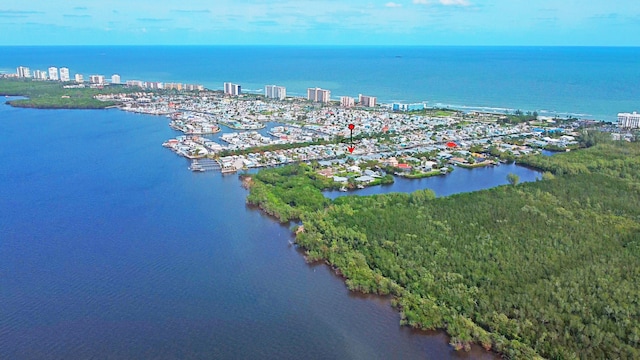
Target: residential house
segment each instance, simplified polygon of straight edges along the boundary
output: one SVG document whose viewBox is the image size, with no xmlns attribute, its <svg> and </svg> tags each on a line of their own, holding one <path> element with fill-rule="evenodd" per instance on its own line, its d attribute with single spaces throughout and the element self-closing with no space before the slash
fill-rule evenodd
<svg viewBox="0 0 640 360">
<path fill-rule="evenodd" d="M 374 181 L 376 179 L 371 176 L 364 175 L 356 178 L 355 177 L 355 181 L 365 183 L 370 183 Z"/>
</svg>

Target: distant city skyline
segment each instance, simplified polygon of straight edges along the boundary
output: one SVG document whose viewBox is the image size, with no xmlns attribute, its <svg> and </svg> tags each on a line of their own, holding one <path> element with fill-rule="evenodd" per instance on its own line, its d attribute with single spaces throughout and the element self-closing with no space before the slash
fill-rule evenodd
<svg viewBox="0 0 640 360">
<path fill-rule="evenodd" d="M 640 46 L 640 18 L 640 2 L 629 0 L 606 1 L 544 0 L 521 2 L 510 0 L 354 0 L 349 2 L 333 0 L 271 0 L 217 1 L 197 0 L 181 3 L 166 0 L 108 1 L 67 0 L 38 3 L 11 3 L 0 6 L 0 45 L 280 45 L 456 45 L 609 46 Z"/>
</svg>

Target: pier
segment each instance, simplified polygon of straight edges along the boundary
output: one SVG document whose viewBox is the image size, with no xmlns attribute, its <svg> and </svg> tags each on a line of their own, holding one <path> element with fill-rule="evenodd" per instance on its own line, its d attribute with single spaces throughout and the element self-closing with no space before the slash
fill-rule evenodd
<svg viewBox="0 0 640 360">
<path fill-rule="evenodd" d="M 216 170 L 220 170 L 221 166 L 217 160 L 212 159 L 208 159 L 196 159 L 192 160 L 189 170 L 196 172 L 202 172 Z"/>
</svg>

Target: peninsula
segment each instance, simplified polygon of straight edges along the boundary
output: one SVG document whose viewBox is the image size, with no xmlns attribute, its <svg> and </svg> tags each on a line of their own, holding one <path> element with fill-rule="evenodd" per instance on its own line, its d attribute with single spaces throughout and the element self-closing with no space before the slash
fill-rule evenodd
<svg viewBox="0 0 640 360">
<path fill-rule="evenodd" d="M 421 329 L 445 329 L 451 337 L 451 345 L 458 349 L 468 348 L 474 342 L 514 359 L 556 358 L 640 358 L 639 296 L 640 251 L 640 147 L 638 143 L 613 143 L 606 141 L 594 147 L 551 157 L 529 156 L 521 158 L 519 162 L 548 171 L 542 181 L 438 198 L 429 190 L 362 197 L 347 196 L 330 201 L 320 191 L 328 186 L 304 164 L 260 171 L 244 181 L 251 186 L 247 200 L 283 221 L 299 220 L 303 225 L 296 229 L 296 243 L 304 249 L 308 262 L 325 261 L 344 277 L 350 290 L 393 296 L 392 304 L 401 311 L 402 324 Z"/>
<path fill-rule="evenodd" d="M 107 101 L 99 101 L 94 97 L 99 94 L 118 92 L 126 93 L 133 90 L 124 88 L 106 90 L 97 88 L 69 86 L 59 82 L 45 82 L 20 79 L 4 79 L 0 78 L 0 96 L 22 96 L 28 98 L 8 101 L 8 104 L 17 107 L 45 109 L 102 109 L 114 106 L 117 102 Z"/>
<path fill-rule="evenodd" d="M 352 290 L 393 296 L 393 304 L 401 311 L 403 324 L 422 329 L 445 329 L 451 336 L 451 345 L 460 350 L 475 342 L 512 358 L 637 357 L 640 340 L 637 277 L 640 273 L 638 250 L 640 187 L 640 149 L 636 143 L 612 143 L 610 132 L 584 130 L 608 125 L 576 119 L 543 119 L 532 113 L 499 114 L 427 108 L 424 104 L 413 109 L 385 105 L 363 106 L 298 98 L 274 99 L 259 95 L 228 94 L 210 90 L 145 89 L 137 85 L 84 87 L 56 82 L 0 78 L 0 94 L 28 96 L 28 100 L 11 100 L 13 106 L 48 108 L 118 108 L 125 111 L 170 117 L 169 126 L 185 134 L 162 144 L 190 160 L 192 171 L 219 169 L 224 173 L 253 168 L 272 167 L 251 175 L 242 175 L 251 192 L 246 200 L 284 222 L 301 221 L 303 225 L 296 230 L 296 242 L 305 250 L 308 261 L 325 261 L 346 278 L 347 286 Z M 393 175 L 414 178 L 444 176 L 457 167 L 491 166 L 514 161 L 545 170 L 544 180 L 437 199 L 431 191 L 329 200 L 321 192 L 327 189 L 345 190 L 393 182 Z M 542 148 L 568 152 L 551 157 L 537 156 Z M 225 132 L 214 140 L 203 136 L 222 131 L 223 127 L 250 131 Z M 633 140 L 634 135 L 619 133 L 617 139 Z"/>
</svg>

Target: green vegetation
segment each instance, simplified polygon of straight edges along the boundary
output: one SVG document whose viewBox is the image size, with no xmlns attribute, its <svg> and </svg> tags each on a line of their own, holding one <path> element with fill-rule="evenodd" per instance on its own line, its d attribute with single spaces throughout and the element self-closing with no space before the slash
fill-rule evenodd
<svg viewBox="0 0 640 360">
<path fill-rule="evenodd" d="M 516 110 L 513 114 L 507 114 L 506 117 L 498 121 L 500 123 L 518 124 L 524 122 L 530 121 L 534 121 L 537 119 L 538 113 L 534 111 L 533 113 L 529 111 L 525 113 L 520 110 Z"/>
<path fill-rule="evenodd" d="M 581 146 L 586 147 L 591 147 L 600 144 L 611 143 L 612 141 L 611 133 L 602 131 L 595 129 L 591 130 L 582 130 L 579 140 Z"/>
<path fill-rule="evenodd" d="M 550 157 L 540 156 L 526 156 L 518 159 L 518 163 L 548 171 L 555 175 L 564 175 L 562 174 L 575 175 L 597 173 L 625 179 L 632 181 L 638 182 L 640 174 L 640 144 L 636 143 L 614 142 L 609 141 L 595 146 L 585 150 L 573 151 L 569 153 L 559 154 Z"/>
<path fill-rule="evenodd" d="M 459 114 L 458 113 L 457 111 L 447 110 L 437 110 L 431 114 L 433 115 L 431 116 L 438 117 L 449 117 L 455 115 Z"/>
<path fill-rule="evenodd" d="M 387 185 L 394 183 L 394 179 L 392 175 L 387 174 L 380 178 L 377 178 L 368 184 L 368 186 Z"/>
<path fill-rule="evenodd" d="M 507 176 L 507 179 L 510 184 L 515 186 L 516 185 L 518 184 L 520 180 L 518 175 L 513 173 L 509 173 Z"/>
<path fill-rule="evenodd" d="M 514 162 L 516 158 L 514 154 L 510 150 L 504 151 L 500 151 L 500 149 L 496 146 L 492 145 L 487 149 L 486 153 L 500 160 L 505 162 L 510 163 Z"/>
<path fill-rule="evenodd" d="M 473 341 L 513 359 L 533 359 L 539 356 L 558 359 L 640 358 L 640 212 L 640 144 L 621 143 L 600 145 L 551 157 L 535 156 L 523 158 L 523 163 L 547 170 L 545 180 L 438 198 L 430 191 L 361 197 L 347 196 L 331 201 L 323 197 L 313 179 L 300 175 L 300 167 L 284 167 L 276 177 L 271 171 L 255 175 L 264 184 L 252 187 L 249 200 L 276 214 L 284 212 L 280 219 L 301 219 L 305 225 L 295 241 L 306 250 L 308 261 L 325 260 L 344 276 L 349 289 L 365 292 L 394 295 L 393 304 L 400 310 L 403 324 L 422 329 L 445 329 L 451 336 L 451 344 L 458 348 L 468 348 Z"/>
<path fill-rule="evenodd" d="M 65 89 L 62 82 L 38 81 L 20 79 L 0 79 L 0 95 L 19 96 L 24 96 L 29 98 L 27 99 L 15 100 L 6 102 L 15 107 L 55 109 L 102 109 L 117 104 L 113 102 L 105 102 L 94 99 L 93 96 L 100 94 L 119 93 L 134 91 L 121 87 L 104 89 L 82 88 L 77 88 Z"/>
<path fill-rule="evenodd" d="M 408 114 L 421 116 L 442 117 L 449 117 L 463 114 L 462 112 L 457 110 L 446 108 L 427 108 L 422 110 L 416 110 L 405 112 Z"/>
<path fill-rule="evenodd" d="M 303 213 L 323 209 L 331 202 L 322 195 L 321 191 L 331 189 L 335 190 L 342 187 L 355 188 L 356 184 L 351 177 L 348 184 L 335 182 L 331 179 L 316 173 L 313 167 L 302 163 L 275 168 L 265 169 L 254 175 L 245 175 L 251 178 L 251 192 L 247 199 L 248 203 L 259 206 L 270 215 L 274 216 L 282 222 L 300 219 Z M 395 181 L 392 175 L 386 175 L 365 185 L 371 186 L 391 184 Z"/>
<path fill-rule="evenodd" d="M 433 171 L 425 172 L 412 172 L 405 174 L 400 175 L 402 176 L 411 179 L 417 179 L 430 177 L 435 176 L 446 175 L 439 170 L 431 170 Z"/>
<path fill-rule="evenodd" d="M 493 162 L 489 161 L 484 161 L 482 162 L 477 163 L 461 164 L 457 164 L 458 167 L 466 168 L 469 169 L 482 167 L 494 164 Z"/>
<path fill-rule="evenodd" d="M 322 209 L 331 202 L 321 194 L 321 189 L 338 189 L 341 185 L 328 178 L 314 172 L 312 168 L 303 163 L 262 170 L 251 177 L 251 192 L 247 199 L 248 203 L 259 206 L 268 214 L 276 217 L 283 222 L 300 218 L 303 212 L 310 212 Z"/>
</svg>

